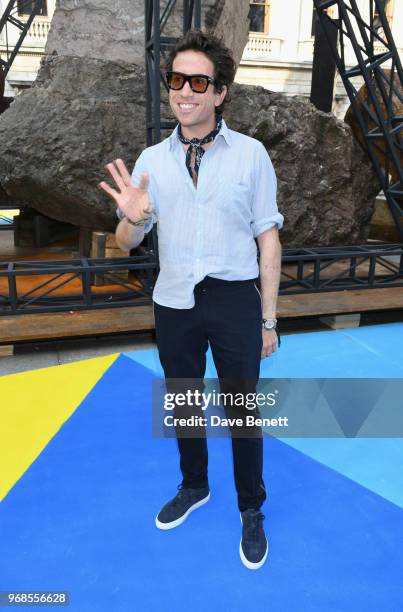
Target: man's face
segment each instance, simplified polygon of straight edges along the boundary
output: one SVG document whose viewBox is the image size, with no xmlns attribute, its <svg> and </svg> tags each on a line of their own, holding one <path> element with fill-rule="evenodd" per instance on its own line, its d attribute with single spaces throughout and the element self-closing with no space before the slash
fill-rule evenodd
<svg viewBox="0 0 403 612">
<path fill-rule="evenodd" d="M 213 84 L 210 83 L 205 93 L 194 93 L 187 81 L 181 90 L 169 90 L 169 99 L 171 108 L 181 125 L 194 133 L 199 137 L 204 136 L 215 127 L 215 109 L 222 103 L 228 89 L 224 86 L 222 92 L 218 93 Z M 214 78 L 214 64 L 204 53 L 193 50 L 186 50 L 177 54 L 174 60 L 172 70 L 188 75 L 201 74 Z"/>
</svg>

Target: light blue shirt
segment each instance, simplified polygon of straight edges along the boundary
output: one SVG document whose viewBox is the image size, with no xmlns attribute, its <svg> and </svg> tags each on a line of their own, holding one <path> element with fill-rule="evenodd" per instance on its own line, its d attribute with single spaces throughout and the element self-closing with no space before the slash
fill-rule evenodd
<svg viewBox="0 0 403 612">
<path fill-rule="evenodd" d="M 276 200 L 277 181 L 272 163 L 264 147 L 258 140 L 229 129 L 223 119 L 221 131 L 202 157 L 196 189 L 185 164 L 185 151 L 177 135 L 178 127 L 165 140 L 144 150 L 137 160 L 132 175 L 133 182 L 137 185 L 143 172 L 149 173 L 149 193 L 153 209 L 152 216 L 145 226 L 145 233 L 151 230 L 153 222 L 157 223 L 160 271 L 153 293 L 153 300 L 162 305 L 179 309 L 190 309 L 195 305 L 193 289 L 206 275 L 227 280 L 239 280 L 252 279 L 259 276 L 255 237 L 277 224 L 279 230 L 283 224 L 283 217 L 278 211 Z"/>
</svg>

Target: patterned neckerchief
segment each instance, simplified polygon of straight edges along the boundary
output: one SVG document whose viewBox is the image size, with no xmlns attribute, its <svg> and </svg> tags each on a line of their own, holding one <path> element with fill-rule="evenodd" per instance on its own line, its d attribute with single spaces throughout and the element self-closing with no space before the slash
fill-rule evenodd
<svg viewBox="0 0 403 612">
<path fill-rule="evenodd" d="M 205 151 L 202 146 L 203 145 L 213 141 L 220 131 L 222 124 L 222 116 L 218 114 L 216 126 L 209 134 L 201 139 L 196 138 L 188 139 L 183 136 L 180 123 L 178 129 L 178 136 L 180 141 L 184 144 L 188 144 L 189 146 L 186 155 L 186 166 L 193 181 L 197 183 L 197 180 L 200 164 Z M 192 167 L 192 156 L 194 153 L 194 167 Z M 195 178 L 192 171 L 194 169 Z"/>
</svg>

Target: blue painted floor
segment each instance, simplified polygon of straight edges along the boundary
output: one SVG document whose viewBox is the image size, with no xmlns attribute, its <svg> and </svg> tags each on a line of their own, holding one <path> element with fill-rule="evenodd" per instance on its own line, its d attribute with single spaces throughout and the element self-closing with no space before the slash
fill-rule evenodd
<svg viewBox="0 0 403 612">
<path fill-rule="evenodd" d="M 162 374 L 155 349 L 120 355 L 0 505 L 0 590 L 69 590 L 72 610 L 79 612 L 107 612 L 211 610 L 291 612 L 401 612 L 403 608 L 403 550 L 400 543 L 403 530 L 403 501 L 400 468 L 403 456 L 402 439 L 277 439 L 269 437 L 265 440 L 265 478 L 269 496 L 264 507 L 270 550 L 268 563 L 256 573 L 245 569 L 239 559 L 240 521 L 233 484 L 230 439 L 209 439 L 211 501 L 175 530 L 164 532 L 154 528 L 154 516 L 180 483 L 175 439 L 154 439 L 151 434 L 151 381 Z M 262 377 L 403 377 L 403 324 L 391 324 L 348 330 L 285 335 L 279 352 L 262 363 Z M 216 376 L 210 355 L 206 377 Z"/>
</svg>

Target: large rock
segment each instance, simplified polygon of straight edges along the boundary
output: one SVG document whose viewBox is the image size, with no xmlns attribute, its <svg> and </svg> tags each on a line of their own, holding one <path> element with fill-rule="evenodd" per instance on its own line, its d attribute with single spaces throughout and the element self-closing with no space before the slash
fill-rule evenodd
<svg viewBox="0 0 403 612">
<path fill-rule="evenodd" d="M 144 0 L 117 0 L 113 3 L 108 0 L 60 0 L 54 15 L 45 50 L 48 55 L 55 53 L 64 56 L 81 57 L 138 64 L 144 66 Z M 235 59 L 239 64 L 248 36 L 248 22 L 249 0 L 202 0 L 202 28 L 213 32 L 224 38 L 226 44 L 233 50 Z M 177 37 L 181 35 L 183 26 L 183 0 L 178 0 L 163 31 L 163 35 Z M 161 0 L 160 14 L 163 15 L 168 0 Z"/>
<path fill-rule="evenodd" d="M 371 164 L 352 134 L 350 126 L 336 118 L 333 114 L 319 111 L 308 101 L 299 96 L 289 97 L 254 86 L 236 85 L 233 92 L 232 101 L 228 109 L 228 121 L 233 128 L 256 138 L 262 142 L 268 151 L 275 167 L 278 181 L 278 205 L 286 220 L 281 236 L 284 244 L 295 247 L 304 246 L 347 244 L 364 242 L 369 232 L 369 222 L 374 210 L 376 196 L 379 192 L 379 183 Z"/>
<path fill-rule="evenodd" d="M 104 165 L 118 156 L 124 158 L 131 167 L 145 144 L 144 123 L 145 94 L 143 83 L 145 70 L 132 64 L 112 62 L 90 59 L 54 56 L 46 59 L 35 85 L 29 90 L 22 93 L 0 119 L 1 140 L 0 145 L 0 180 L 6 191 L 19 200 L 29 201 L 30 205 L 49 217 L 88 228 L 112 230 L 115 206 L 97 187 L 98 182 L 105 178 Z"/>
<path fill-rule="evenodd" d="M 31 205 L 50 217 L 95 229 L 112 230 L 114 204 L 95 186 L 105 176 L 103 170 L 105 163 L 118 156 L 124 158 L 130 168 L 145 145 L 144 120 L 145 97 L 143 84 L 144 72 L 142 68 L 124 63 L 55 56 L 47 59 L 42 67 L 41 74 L 34 87 L 22 94 L 5 114 L 7 122 L 0 120 L 7 148 L 0 144 L 0 174 L 7 191 L 17 198 L 30 201 Z M 355 243 L 365 240 L 376 194 L 379 190 L 378 182 L 365 155 L 352 136 L 350 127 L 330 114 L 319 111 L 310 103 L 299 97 L 289 97 L 257 87 L 235 84 L 226 119 L 231 127 L 259 139 L 269 152 L 277 172 L 279 207 L 287 219 L 281 237 L 286 246 Z"/>
<path fill-rule="evenodd" d="M 114 3 L 104 0 L 61 0 L 54 15 L 41 68 L 34 86 L 19 96 L 0 120 L 0 182 L 10 195 L 30 202 L 31 206 L 53 218 L 93 229 L 114 229 L 114 206 L 95 186 L 104 176 L 103 165 L 119 155 L 131 166 L 145 145 L 144 0 L 118 0 Z M 248 0 L 208 0 L 203 3 L 202 23 L 204 28 L 222 36 L 226 44 L 234 48 L 234 54 L 239 62 L 248 36 Z M 181 36 L 183 2 L 179 0 L 164 31 L 164 35 Z M 166 4 L 161 1 L 161 15 Z"/>
<path fill-rule="evenodd" d="M 55 16 L 48 43 L 47 54 L 35 85 L 20 95 L 0 119 L 0 181 L 11 195 L 29 202 L 34 208 L 55 219 L 100 230 L 112 230 L 114 226 L 114 205 L 96 186 L 105 176 L 103 165 L 119 155 L 131 167 L 145 144 L 144 116 L 145 112 L 144 73 L 142 54 L 143 31 L 141 27 L 139 3 L 122 0 L 114 4 L 101 0 L 92 0 L 91 4 L 63 0 Z M 279 207 L 287 219 L 281 238 L 287 246 L 301 246 L 360 242 L 365 239 L 378 185 L 369 163 L 352 136 L 350 128 L 332 115 L 317 111 L 309 102 L 297 97 L 292 98 L 257 87 L 236 85 L 226 117 L 230 126 L 260 139 L 269 151 L 277 172 Z M 209 0 L 204 18 L 217 32 L 220 26 L 231 33 L 228 8 L 235 0 Z M 237 6 L 247 10 L 248 2 L 237 0 Z M 233 23 L 240 21 L 239 12 L 232 15 Z M 164 107 L 161 114 L 168 119 L 168 109 Z M 95 3 L 99 10 L 88 13 Z M 99 40 L 95 45 L 90 32 Z"/>
</svg>

